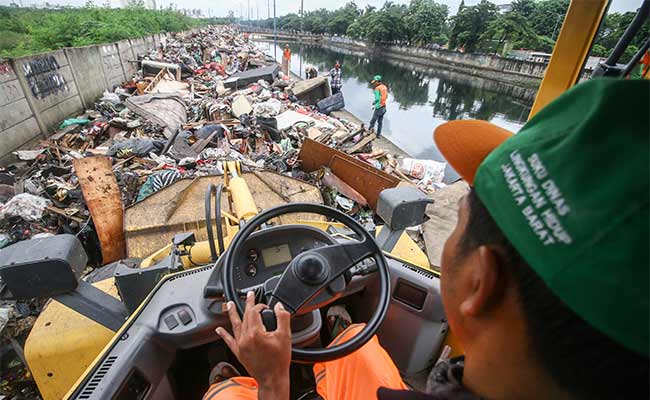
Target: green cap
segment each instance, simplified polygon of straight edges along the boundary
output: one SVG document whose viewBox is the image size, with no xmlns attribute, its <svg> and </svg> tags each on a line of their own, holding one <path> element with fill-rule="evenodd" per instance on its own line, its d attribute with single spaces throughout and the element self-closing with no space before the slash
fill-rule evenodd
<svg viewBox="0 0 650 400">
<path fill-rule="evenodd" d="M 570 89 L 538 113 L 514 136 L 507 136 L 485 154 L 473 178 L 473 184 L 477 194 L 507 238 L 557 297 L 586 322 L 626 348 L 645 355 L 650 353 L 649 262 L 649 186 L 650 82 L 611 79 L 592 80 Z M 476 136 L 485 130 L 475 129 Z"/>
<path fill-rule="evenodd" d="M 381 75 L 375 75 L 373 78 L 372 82 L 378 82 L 382 80 L 382 79 Z"/>
</svg>

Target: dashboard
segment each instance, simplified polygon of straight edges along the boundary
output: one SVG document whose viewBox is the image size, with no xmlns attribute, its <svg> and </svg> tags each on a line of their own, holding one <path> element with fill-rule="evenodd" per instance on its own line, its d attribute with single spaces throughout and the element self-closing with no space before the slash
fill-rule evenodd
<svg viewBox="0 0 650 400">
<path fill-rule="evenodd" d="M 261 284 L 271 278 L 282 274 L 291 260 L 302 252 L 336 243 L 331 237 L 320 230 L 307 226 L 280 226 L 265 230 L 263 235 L 259 232 L 251 236 L 247 241 L 243 250 L 237 257 L 235 277 L 235 285 L 240 289 Z"/>
<path fill-rule="evenodd" d="M 218 326 L 228 327 L 230 322 L 223 310 L 222 257 L 216 264 L 192 269 L 166 276 L 156 287 L 140 307 L 129 319 L 107 347 L 105 351 L 75 389 L 71 397 L 77 399 L 119 398 L 127 392 L 126 398 L 158 399 L 177 398 L 168 372 L 179 351 L 196 348 L 215 341 L 214 329 Z M 400 261 L 389 258 L 388 265 L 394 290 L 388 314 L 379 336 L 401 371 L 409 373 L 421 370 L 432 362 L 435 338 L 443 337 L 444 317 L 437 278 Z M 316 228 L 300 225 L 268 227 L 251 235 L 236 260 L 235 285 L 240 289 L 261 284 L 266 280 L 282 273 L 290 261 L 303 251 L 338 243 L 335 238 Z M 369 319 L 363 312 L 373 312 L 372 303 L 379 297 L 376 275 L 363 273 L 352 277 L 340 295 L 344 297 L 359 292 L 358 305 L 360 321 Z M 320 329 L 307 327 L 303 331 L 319 333 Z M 319 323 L 320 318 L 312 318 Z"/>
</svg>

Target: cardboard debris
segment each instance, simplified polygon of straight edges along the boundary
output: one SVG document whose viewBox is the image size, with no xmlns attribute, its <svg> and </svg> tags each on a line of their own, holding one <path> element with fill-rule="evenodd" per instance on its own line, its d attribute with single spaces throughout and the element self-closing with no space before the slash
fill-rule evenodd
<svg viewBox="0 0 650 400">
<path fill-rule="evenodd" d="M 314 127 L 310 127 L 307 131 L 307 134 L 309 138 L 315 140 L 323 134 L 320 130 Z"/>
<path fill-rule="evenodd" d="M 276 117 L 277 123 L 277 128 L 281 131 L 287 130 L 293 126 L 298 123 L 304 123 L 309 124 L 315 122 L 314 118 L 310 117 L 310 116 L 299 113 L 292 110 L 288 110 L 281 114 Z"/>
<path fill-rule="evenodd" d="M 244 95 L 240 95 L 235 98 L 232 104 L 232 112 L 235 117 L 240 118 L 244 114 L 250 114 L 253 110 L 253 109 L 249 102 Z"/>
</svg>

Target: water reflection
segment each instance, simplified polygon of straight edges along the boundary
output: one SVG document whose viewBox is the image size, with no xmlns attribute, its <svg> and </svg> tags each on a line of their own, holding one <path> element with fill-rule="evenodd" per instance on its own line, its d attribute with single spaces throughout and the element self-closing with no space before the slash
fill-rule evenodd
<svg viewBox="0 0 650 400">
<path fill-rule="evenodd" d="M 304 46 L 294 43 L 289 45 L 292 50 L 291 71 L 304 77 L 304 70 L 307 65 L 315 65 L 321 74 L 326 74 L 337 60 L 341 63 L 343 74 L 343 91 L 347 109 L 367 123 L 372 115 L 371 105 L 373 96 L 369 82 L 376 73 L 382 76 L 389 89 L 386 115 L 384 119 L 384 133 L 393 142 L 414 157 L 442 160 L 432 141 L 432 131 L 445 121 L 459 119 L 484 119 L 515 132 L 525 123 L 535 94 L 535 89 L 525 89 L 440 68 L 425 67 L 399 61 L 384 59 L 380 56 L 369 57 L 340 49 L 334 50 L 318 46 Z M 258 48 L 273 56 L 273 43 L 258 42 Z M 281 58 L 281 52 L 279 48 L 276 55 Z"/>
</svg>

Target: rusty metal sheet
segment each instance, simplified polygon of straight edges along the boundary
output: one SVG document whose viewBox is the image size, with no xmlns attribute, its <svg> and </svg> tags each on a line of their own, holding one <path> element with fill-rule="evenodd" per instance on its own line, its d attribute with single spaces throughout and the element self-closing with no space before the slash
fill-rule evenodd
<svg viewBox="0 0 650 400">
<path fill-rule="evenodd" d="M 335 149 L 329 147 L 310 139 L 305 139 L 298 156 L 301 161 L 302 169 L 307 172 L 311 172 L 316 170 L 323 166 L 329 167 L 333 173 L 361 194 L 366 199 L 373 210 L 375 210 L 379 194 L 384 189 L 394 187 L 398 185 L 400 181 L 397 177 L 392 176 L 364 162 Z"/>
<path fill-rule="evenodd" d="M 126 245 L 123 227 L 123 207 L 118 184 L 113 172 L 110 158 L 103 156 L 94 156 L 74 160 L 73 165 L 80 184 L 82 192 L 95 226 L 100 243 L 102 255 L 102 263 L 107 264 L 125 258 L 126 254 Z"/>
</svg>

